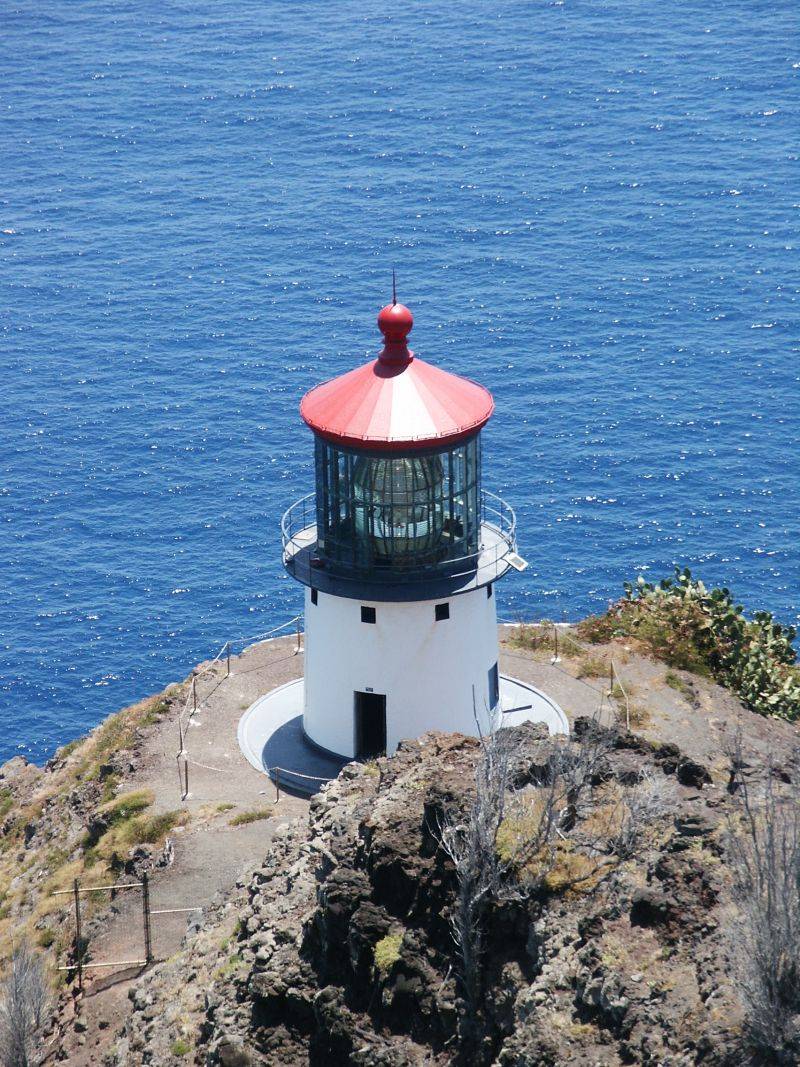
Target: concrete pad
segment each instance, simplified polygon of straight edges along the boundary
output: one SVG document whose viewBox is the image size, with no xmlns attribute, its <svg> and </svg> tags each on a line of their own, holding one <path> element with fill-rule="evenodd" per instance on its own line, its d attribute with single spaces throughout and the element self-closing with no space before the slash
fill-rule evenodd
<svg viewBox="0 0 800 1067">
<path fill-rule="evenodd" d="M 303 795 L 310 795 L 318 791 L 325 781 L 336 777 L 350 759 L 321 751 L 308 741 L 301 727 L 304 702 L 304 680 L 300 678 L 283 684 L 255 701 L 240 719 L 237 732 L 239 747 L 251 766 L 275 779 L 278 772 L 282 787 Z M 526 721 L 544 722 L 551 734 L 568 734 L 569 726 L 563 711 L 553 700 L 532 685 L 514 678 L 500 676 L 501 727 L 514 726 Z"/>
</svg>

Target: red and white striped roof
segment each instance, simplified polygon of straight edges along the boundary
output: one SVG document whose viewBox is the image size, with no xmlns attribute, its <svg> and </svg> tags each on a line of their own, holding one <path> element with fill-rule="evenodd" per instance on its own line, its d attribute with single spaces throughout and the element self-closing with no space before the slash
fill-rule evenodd
<svg viewBox="0 0 800 1067">
<path fill-rule="evenodd" d="M 383 308 L 378 317 L 378 324 L 385 338 L 384 348 L 376 360 L 316 387 L 305 395 L 300 406 L 301 417 L 312 430 L 331 442 L 351 447 L 393 451 L 437 447 L 456 442 L 479 430 L 490 418 L 495 404 L 489 391 L 471 380 L 446 372 L 415 357 L 405 341 L 413 325 L 412 313 L 404 305 L 395 303 Z"/>
</svg>

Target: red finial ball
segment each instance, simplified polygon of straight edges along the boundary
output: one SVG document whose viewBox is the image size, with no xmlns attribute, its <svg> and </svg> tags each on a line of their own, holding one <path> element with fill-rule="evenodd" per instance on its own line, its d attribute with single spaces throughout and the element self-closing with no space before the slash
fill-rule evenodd
<svg viewBox="0 0 800 1067">
<path fill-rule="evenodd" d="M 401 303 L 387 304 L 380 312 L 378 316 L 378 325 L 388 344 L 403 344 L 411 330 L 413 326 L 413 317 L 411 311 Z"/>
</svg>

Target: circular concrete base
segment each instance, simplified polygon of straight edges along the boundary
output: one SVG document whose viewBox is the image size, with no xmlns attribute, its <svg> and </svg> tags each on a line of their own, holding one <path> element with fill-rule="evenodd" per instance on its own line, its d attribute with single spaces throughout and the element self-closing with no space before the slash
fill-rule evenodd
<svg viewBox="0 0 800 1067">
<path fill-rule="evenodd" d="M 278 773 L 282 788 L 305 795 L 312 795 L 328 780 L 335 778 L 350 759 L 322 751 L 312 744 L 303 732 L 304 682 L 302 678 L 288 682 L 263 696 L 250 706 L 240 719 L 237 732 L 240 749 L 252 766 L 275 779 Z M 500 727 L 517 725 L 526 721 L 545 723 L 551 735 L 569 733 L 569 727 L 565 714 L 555 702 L 533 686 L 513 678 L 500 676 L 500 701 L 503 715 Z"/>
</svg>

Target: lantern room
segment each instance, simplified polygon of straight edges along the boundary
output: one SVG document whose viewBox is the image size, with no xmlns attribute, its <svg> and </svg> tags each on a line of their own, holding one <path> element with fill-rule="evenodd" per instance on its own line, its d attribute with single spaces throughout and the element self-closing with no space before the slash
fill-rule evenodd
<svg viewBox="0 0 800 1067">
<path fill-rule="evenodd" d="M 291 575 L 314 587 L 357 597 L 368 587 L 382 588 L 381 598 L 418 599 L 425 583 L 435 592 L 495 580 L 508 568 L 507 555 L 514 550 L 514 513 L 498 498 L 481 491 L 481 431 L 493 412 L 492 396 L 484 387 L 421 361 L 408 347 L 407 338 L 414 322 L 410 310 L 399 303 L 383 308 L 377 320 L 384 337 L 384 347 L 375 361 L 310 390 L 301 403 L 301 416 L 315 436 L 315 492 L 288 511 L 284 520 L 284 558 Z"/>
</svg>

